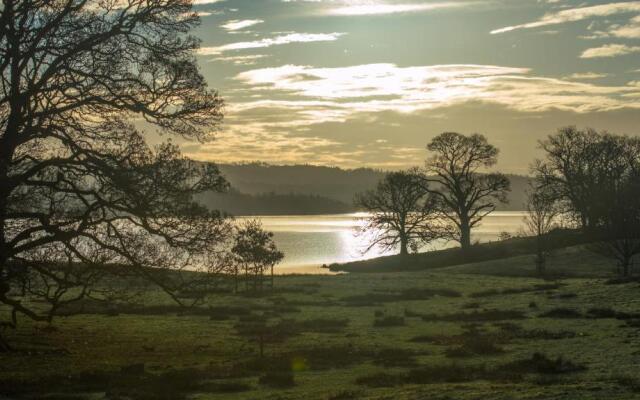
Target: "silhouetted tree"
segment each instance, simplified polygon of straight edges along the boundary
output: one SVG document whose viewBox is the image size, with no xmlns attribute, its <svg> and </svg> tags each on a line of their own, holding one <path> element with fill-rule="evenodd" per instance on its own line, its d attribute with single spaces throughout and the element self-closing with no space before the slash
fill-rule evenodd
<svg viewBox="0 0 640 400">
<path fill-rule="evenodd" d="M 542 189 L 531 188 L 528 194 L 527 202 L 525 206 L 527 214 L 525 218 L 525 228 L 528 235 L 535 236 L 536 244 L 536 256 L 535 261 L 536 265 L 536 269 L 539 275 L 544 275 L 546 271 L 546 262 L 550 251 L 549 234 L 557 225 L 560 212 L 557 203 L 553 197 Z"/>
<path fill-rule="evenodd" d="M 42 253 L 64 253 L 50 259 L 81 266 L 97 266 L 96 259 L 130 267 L 129 272 L 152 280 L 173 295 L 192 282 L 165 271 L 213 270 L 220 243 L 229 235 L 230 227 L 219 213 L 207 211 L 192 200 L 195 193 L 225 190 L 227 185 L 214 166 L 196 164 L 183 158 L 176 147 L 169 142 L 150 149 L 142 133 L 127 121 L 140 120 L 139 126 L 155 126 L 159 132 L 197 140 L 206 140 L 221 120 L 222 101 L 215 92 L 209 91 L 197 68 L 193 53 L 200 43 L 187 32 L 199 22 L 187 0 L 58 1 L 42 0 L 26 1 L 6 0 L 0 10 L 0 298 L 0 302 L 12 309 L 12 325 L 18 313 L 40 321 L 50 318 L 22 299 L 24 278 L 54 272 L 41 262 Z M 76 278 L 58 271 L 55 279 L 65 279 L 72 287 Z M 80 278 L 81 289 L 89 278 Z"/>
<path fill-rule="evenodd" d="M 428 183 L 426 177 L 416 169 L 401 171 L 388 173 L 378 184 L 375 189 L 357 194 L 354 200 L 355 206 L 370 213 L 364 220 L 364 225 L 358 229 L 361 234 L 371 235 L 367 251 L 378 245 L 386 250 L 392 250 L 399 246 L 401 255 L 407 255 L 410 247 L 416 252 L 420 244 L 427 243 L 444 236 L 443 227 L 436 208 L 436 199 L 428 190 Z"/>
<path fill-rule="evenodd" d="M 604 132 L 600 133 L 592 129 L 580 130 L 574 127 L 564 127 L 541 143 L 546 158 L 535 163 L 536 185 L 542 188 L 563 205 L 564 211 L 572 214 L 579 223 L 584 232 L 595 242 L 591 248 L 617 260 L 623 275 L 628 275 L 633 257 L 640 251 L 638 241 L 640 233 L 638 176 L 640 178 L 640 139 L 611 134 Z"/>
<path fill-rule="evenodd" d="M 573 215 L 585 232 L 592 231 L 602 224 L 605 215 L 616 193 L 615 186 L 633 164 L 631 150 L 636 140 L 606 133 L 599 133 L 592 129 L 579 130 L 574 126 L 562 128 L 539 144 L 545 154 L 545 158 L 536 162 L 534 169 L 538 187 L 544 187 L 563 207 L 564 211 Z"/>
<path fill-rule="evenodd" d="M 590 247 L 599 253 L 612 258 L 617 262 L 620 274 L 625 277 L 631 275 L 634 256 L 640 254 L 640 175 L 632 171 L 623 181 L 619 182 L 611 202 L 604 215 L 602 224 L 598 228 L 596 237 L 599 241 Z"/>
<path fill-rule="evenodd" d="M 480 173 L 480 169 L 490 167 L 496 164 L 499 150 L 488 142 L 484 136 L 477 134 L 466 136 L 452 132 L 446 132 L 436 136 L 426 147 L 433 154 L 426 160 L 426 172 L 432 184 L 430 188 L 431 193 L 437 196 L 443 217 L 448 219 L 456 228 L 453 238 L 458 241 L 463 249 L 468 249 L 471 245 L 471 229 L 477 225 L 485 216 L 494 211 L 498 202 L 506 203 L 506 196 L 510 189 L 510 181 L 501 173 Z"/>
<path fill-rule="evenodd" d="M 278 250 L 273 238 L 273 233 L 265 231 L 259 220 L 248 220 L 241 223 L 237 226 L 234 240 L 234 244 L 231 251 L 236 257 L 236 262 L 234 267 L 235 283 L 235 290 L 237 293 L 238 265 L 243 266 L 245 273 L 245 285 L 248 285 L 249 279 L 253 279 L 253 290 L 261 289 L 265 270 L 270 269 L 270 282 L 272 288 L 274 283 L 274 266 L 282 260 L 284 256 L 282 252 Z"/>
</svg>

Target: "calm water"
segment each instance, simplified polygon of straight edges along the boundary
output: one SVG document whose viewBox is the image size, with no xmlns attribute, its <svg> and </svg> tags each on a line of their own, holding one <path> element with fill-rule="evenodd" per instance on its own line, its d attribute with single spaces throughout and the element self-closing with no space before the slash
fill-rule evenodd
<svg viewBox="0 0 640 400">
<path fill-rule="evenodd" d="M 386 254 L 378 249 L 374 249 L 363 255 L 363 251 L 366 247 L 366 238 L 354 235 L 355 228 L 362 223 L 360 218 L 367 214 L 352 214 L 321 215 L 307 216 L 266 216 L 258 217 L 262 222 L 265 229 L 274 232 L 274 238 L 279 248 L 286 254 L 283 262 L 276 268 L 279 273 L 326 273 L 325 269 L 319 268 L 324 264 L 360 260 L 375 257 Z M 472 239 L 482 242 L 497 240 L 501 232 L 518 233 L 522 230 L 524 212 L 495 212 L 484 219 L 482 225 L 472 231 Z M 421 250 L 438 249 L 455 246 L 455 243 L 444 243 L 440 242 L 432 244 L 427 248 Z"/>
</svg>

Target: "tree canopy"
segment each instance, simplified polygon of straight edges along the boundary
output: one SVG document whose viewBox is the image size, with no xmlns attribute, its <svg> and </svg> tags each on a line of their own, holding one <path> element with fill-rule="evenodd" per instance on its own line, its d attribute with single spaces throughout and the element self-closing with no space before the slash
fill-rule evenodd
<svg viewBox="0 0 640 400">
<path fill-rule="evenodd" d="M 199 21 L 187 0 L 6 0 L 0 12 L 0 302 L 12 307 L 14 323 L 18 312 L 35 319 L 46 318 L 19 298 L 25 280 L 35 272 L 63 285 L 72 285 L 58 267 L 70 263 L 106 272 L 106 265 L 126 265 L 139 276 L 145 275 L 174 294 L 182 282 L 150 270 L 217 269 L 216 255 L 220 241 L 228 235 L 229 227 L 223 215 L 208 211 L 193 201 L 195 193 L 225 190 L 227 185 L 215 166 L 195 164 L 181 156 L 177 146 L 168 141 L 153 148 L 146 143 L 144 131 L 154 127 L 157 133 L 207 141 L 221 121 L 223 101 L 215 91 L 209 90 L 196 65 L 194 53 L 200 42 L 188 33 Z M 47 266 L 41 262 L 44 253 L 51 262 Z"/>
</svg>

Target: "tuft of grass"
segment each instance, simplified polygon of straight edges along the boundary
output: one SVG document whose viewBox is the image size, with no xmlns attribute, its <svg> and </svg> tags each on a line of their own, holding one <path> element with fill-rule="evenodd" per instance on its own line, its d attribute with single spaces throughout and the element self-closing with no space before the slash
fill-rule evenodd
<svg viewBox="0 0 640 400">
<path fill-rule="evenodd" d="M 480 334 L 474 335 L 464 335 L 463 343 L 459 346 L 446 349 L 445 354 L 448 357 L 469 357 L 487 355 L 494 355 L 503 353 L 505 350 L 497 346 L 494 337 Z"/>
<path fill-rule="evenodd" d="M 579 372 L 586 370 L 586 367 L 565 359 L 561 356 L 554 358 L 550 358 L 545 354 L 536 352 L 531 357 L 531 358 L 519 360 L 507 364 L 504 366 L 512 371 L 524 373 L 555 374 L 561 374 Z"/>
<path fill-rule="evenodd" d="M 460 322 L 482 322 L 508 320 L 526 319 L 526 316 L 524 312 L 516 310 L 501 310 L 493 309 L 491 310 L 476 311 L 468 313 L 456 313 L 440 315 L 434 314 L 427 314 L 422 316 L 423 321 L 437 321 Z"/>
<path fill-rule="evenodd" d="M 388 387 L 392 387 L 400 385 L 404 383 L 404 378 L 400 375 L 382 372 L 372 374 L 359 377 L 355 380 L 356 384 L 376 388 Z"/>
<path fill-rule="evenodd" d="M 540 313 L 540 317 L 546 318 L 563 319 L 573 319 L 584 318 L 584 315 L 579 311 L 574 309 L 561 307 L 562 308 L 555 308 L 541 314 Z"/>
<path fill-rule="evenodd" d="M 405 321 L 404 317 L 400 316 L 386 316 L 381 318 L 375 318 L 373 326 L 376 327 L 397 327 L 405 325 Z"/>
<path fill-rule="evenodd" d="M 462 297 L 461 293 L 453 289 L 442 288 L 438 289 L 426 288 L 408 288 L 397 292 L 372 292 L 361 295 L 355 295 L 342 298 L 342 301 L 352 306 L 369 306 L 387 302 L 427 300 L 436 297 L 444 297 L 453 298 Z"/>
<path fill-rule="evenodd" d="M 416 355 L 413 351 L 400 348 L 387 348 L 379 351 L 375 354 L 373 362 L 376 365 L 387 367 L 408 367 L 415 366 L 416 362 L 414 356 Z"/>
</svg>

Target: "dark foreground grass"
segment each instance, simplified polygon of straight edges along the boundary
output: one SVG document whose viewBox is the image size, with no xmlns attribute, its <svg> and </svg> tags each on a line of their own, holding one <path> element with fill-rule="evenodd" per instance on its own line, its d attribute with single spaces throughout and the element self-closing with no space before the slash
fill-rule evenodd
<svg viewBox="0 0 640 400">
<path fill-rule="evenodd" d="M 640 343 L 640 316 L 637 309 L 638 283 L 632 280 L 608 285 L 605 279 L 583 278 L 551 282 L 521 277 L 497 276 L 495 267 L 491 275 L 433 272 L 277 277 L 275 291 L 253 295 L 211 294 L 200 308 L 180 309 L 158 292 L 151 292 L 140 302 L 110 310 L 103 304 L 88 303 L 71 306 L 51 326 L 20 319 L 18 329 L 3 331 L 17 352 L 0 355 L 0 399 L 167 399 L 186 400 L 231 399 L 325 400 L 332 399 L 513 399 L 637 399 L 640 387 L 635 371 Z M 259 344 L 262 328 L 271 328 L 265 338 L 262 357 Z"/>
</svg>

